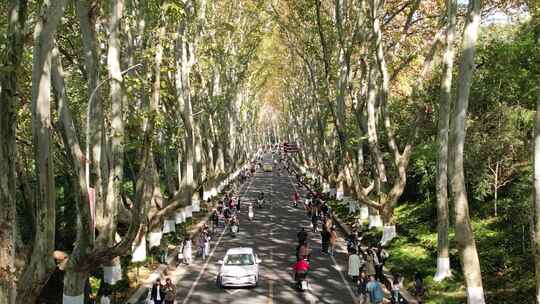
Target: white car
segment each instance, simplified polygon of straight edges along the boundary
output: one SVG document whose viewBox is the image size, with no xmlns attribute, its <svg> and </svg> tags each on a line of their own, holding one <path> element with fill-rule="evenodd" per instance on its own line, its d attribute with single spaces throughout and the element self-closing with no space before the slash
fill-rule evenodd
<svg viewBox="0 0 540 304">
<path fill-rule="evenodd" d="M 243 287 L 248 286 L 255 287 L 258 285 L 259 275 L 259 265 L 261 261 L 255 253 L 252 248 L 232 248 L 227 251 L 223 260 L 217 261 L 221 266 L 218 274 L 217 281 L 218 286 L 221 288 L 228 286 L 237 287 Z"/>
</svg>

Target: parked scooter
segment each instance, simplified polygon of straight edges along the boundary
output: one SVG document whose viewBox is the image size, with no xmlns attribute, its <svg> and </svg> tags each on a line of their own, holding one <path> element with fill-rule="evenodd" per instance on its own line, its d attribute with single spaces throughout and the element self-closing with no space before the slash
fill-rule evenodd
<svg viewBox="0 0 540 304">
<path fill-rule="evenodd" d="M 264 200 L 262 199 L 258 199 L 257 202 L 257 207 L 259 208 L 263 208 L 264 202 Z"/>
</svg>

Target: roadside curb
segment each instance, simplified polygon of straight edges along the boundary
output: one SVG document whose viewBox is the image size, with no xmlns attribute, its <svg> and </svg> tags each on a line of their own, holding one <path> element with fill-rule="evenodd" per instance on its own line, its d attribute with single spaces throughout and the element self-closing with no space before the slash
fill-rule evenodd
<svg viewBox="0 0 540 304">
<path fill-rule="evenodd" d="M 173 265 L 176 259 L 177 255 L 177 248 L 167 257 L 167 264 L 160 264 L 158 268 L 152 272 L 148 278 L 143 282 L 141 284 L 133 295 L 128 299 L 126 303 L 134 304 L 139 302 L 144 294 L 150 289 L 155 281 L 159 278 L 161 278 L 171 265 Z M 202 226 L 207 223 L 211 216 L 211 212 L 203 218 L 189 231 L 189 235 L 195 236 Z"/>
<path fill-rule="evenodd" d="M 137 289 L 129 298 L 126 302 L 128 304 L 134 304 L 140 302 L 144 295 L 148 294 L 147 292 L 151 289 L 153 284 L 158 278 L 162 278 L 168 271 L 170 266 L 174 265 L 177 257 L 178 251 L 178 247 L 172 252 L 171 252 L 167 258 L 166 264 L 160 264 L 159 267 L 152 272 L 147 279 L 143 281 Z M 188 234 L 193 238 L 197 236 L 200 229 L 209 221 L 212 214 L 211 210 L 208 210 L 208 214 L 202 218 L 196 225 L 191 228 Z M 227 181 L 227 184 L 231 182 L 234 178 L 230 179 L 228 178 L 223 181 Z M 222 194 L 224 186 L 219 193 Z M 216 204 L 211 204 L 213 208 Z"/>
</svg>

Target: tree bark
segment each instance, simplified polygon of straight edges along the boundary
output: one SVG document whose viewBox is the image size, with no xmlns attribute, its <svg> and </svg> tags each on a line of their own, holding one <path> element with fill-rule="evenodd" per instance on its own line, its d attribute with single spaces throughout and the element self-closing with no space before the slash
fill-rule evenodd
<svg viewBox="0 0 540 304">
<path fill-rule="evenodd" d="M 120 24 L 124 11 L 124 0 L 109 0 L 110 10 L 108 48 L 107 63 L 110 80 L 110 90 L 109 94 L 111 102 L 111 114 L 110 155 L 109 159 L 110 167 L 108 177 L 108 187 L 104 211 L 105 216 L 107 223 L 102 231 L 100 231 L 100 239 L 103 235 L 103 241 L 109 246 L 113 245 L 116 232 L 116 218 L 118 211 L 118 204 L 121 200 L 120 192 L 122 187 L 123 177 L 124 131 L 123 106 L 123 79 L 120 62 L 121 43 L 120 38 Z"/>
<path fill-rule="evenodd" d="M 536 303 L 540 304 L 540 97 L 536 102 L 536 113 L 534 117 L 534 167 L 534 220 L 531 221 L 531 227 L 534 222 L 534 229 L 532 234 L 534 246 L 534 258 L 536 274 Z"/>
<path fill-rule="evenodd" d="M 474 57 L 480 23 L 481 0 L 470 0 L 469 5 L 469 10 L 463 36 L 460 67 L 459 68 L 458 96 L 453 115 L 451 150 L 452 158 L 452 192 L 454 204 L 456 239 L 467 289 L 468 304 L 481 304 L 485 303 L 479 258 L 470 219 L 463 164 L 463 154 L 466 132 L 465 125 L 474 65 Z"/>
<path fill-rule="evenodd" d="M 0 245 L 0 299 L 7 304 L 14 304 L 17 296 L 16 291 L 17 271 L 15 263 L 16 255 L 17 226 L 16 197 L 16 138 L 17 110 L 19 106 L 19 94 L 18 71 L 21 65 L 22 53 L 24 42 L 23 30 L 27 15 L 27 0 L 10 0 L 8 11 L 8 38 L 7 52 L 1 62 L 0 66 L 11 67 L 10 71 L 0 74 L 0 136 L 1 140 L 0 155 L 0 200 Z"/>
<path fill-rule="evenodd" d="M 454 56 L 454 42 L 456 26 L 457 0 L 447 0 L 447 19 L 445 49 L 443 60 L 443 69 L 440 100 L 438 130 L 438 164 L 436 181 L 437 213 L 437 225 L 438 241 L 437 248 L 438 252 L 437 267 L 437 271 L 434 278 L 435 281 L 441 281 L 452 275 L 450 268 L 448 231 L 449 227 L 448 192 L 448 137 L 450 114 L 452 79 Z"/>
<path fill-rule="evenodd" d="M 35 213 L 36 225 L 32 254 L 30 261 L 26 266 L 19 281 L 17 293 L 17 303 L 35 302 L 41 289 L 45 285 L 55 266 L 52 254 L 54 249 L 56 210 L 54 174 L 54 167 L 51 140 L 52 136 L 51 111 L 50 102 L 51 83 L 50 79 L 52 50 L 57 26 L 63 14 L 66 0 L 46 0 L 42 2 L 41 12 L 34 33 L 35 40 L 32 77 L 32 127 L 37 179 Z"/>
</svg>

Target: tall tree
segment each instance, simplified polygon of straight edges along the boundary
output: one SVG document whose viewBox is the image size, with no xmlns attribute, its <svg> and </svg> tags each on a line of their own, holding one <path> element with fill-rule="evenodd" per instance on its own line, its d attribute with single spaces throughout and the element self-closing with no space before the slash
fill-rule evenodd
<svg viewBox="0 0 540 304">
<path fill-rule="evenodd" d="M 458 92 L 457 101 L 452 116 L 452 124 L 450 146 L 452 173 L 451 183 L 455 217 L 455 237 L 459 252 L 467 290 L 467 299 L 469 304 L 484 304 L 485 302 L 480 265 L 474 234 L 471 224 L 463 164 L 464 157 L 463 152 L 465 143 L 467 111 L 474 67 L 474 60 L 477 41 L 481 18 L 481 0 L 470 0 L 469 8 L 462 41 L 458 82 Z"/>
<path fill-rule="evenodd" d="M 14 304 L 16 299 L 16 292 L 17 272 L 15 263 L 17 242 L 16 183 L 15 167 L 16 163 L 16 136 L 17 110 L 19 106 L 19 69 L 21 63 L 24 40 L 24 26 L 27 15 L 27 0 L 10 0 L 8 11 L 8 39 L 7 52 L 0 60 L 0 66 L 12 68 L 5 72 L 0 73 L 0 136 L 1 140 L 0 155 L 0 171 L 4 173 L 0 175 L 0 245 L 0 293 L 0 298 L 7 304 Z"/>
<path fill-rule="evenodd" d="M 35 44 L 34 48 L 32 78 L 32 125 L 34 152 L 36 167 L 37 182 L 35 198 L 35 232 L 31 257 L 24 270 L 18 282 L 17 298 L 18 303 L 29 302 L 35 302 L 40 292 L 55 268 L 53 257 L 56 222 L 56 208 L 53 155 L 51 109 L 51 60 L 57 26 L 64 12 L 67 0 L 44 0 L 41 6 L 41 11 L 35 28 L 34 35 Z"/>
<path fill-rule="evenodd" d="M 447 18 L 445 48 L 443 60 L 443 67 L 439 111 L 438 134 L 438 159 L 436 191 L 437 201 L 437 222 L 438 246 L 437 271 L 434 278 L 435 281 L 441 281 L 452 275 L 450 268 L 448 231 L 449 227 L 448 188 L 448 139 L 452 82 L 454 55 L 454 41 L 456 29 L 457 0 L 449 0 L 446 2 L 447 8 Z"/>
</svg>

